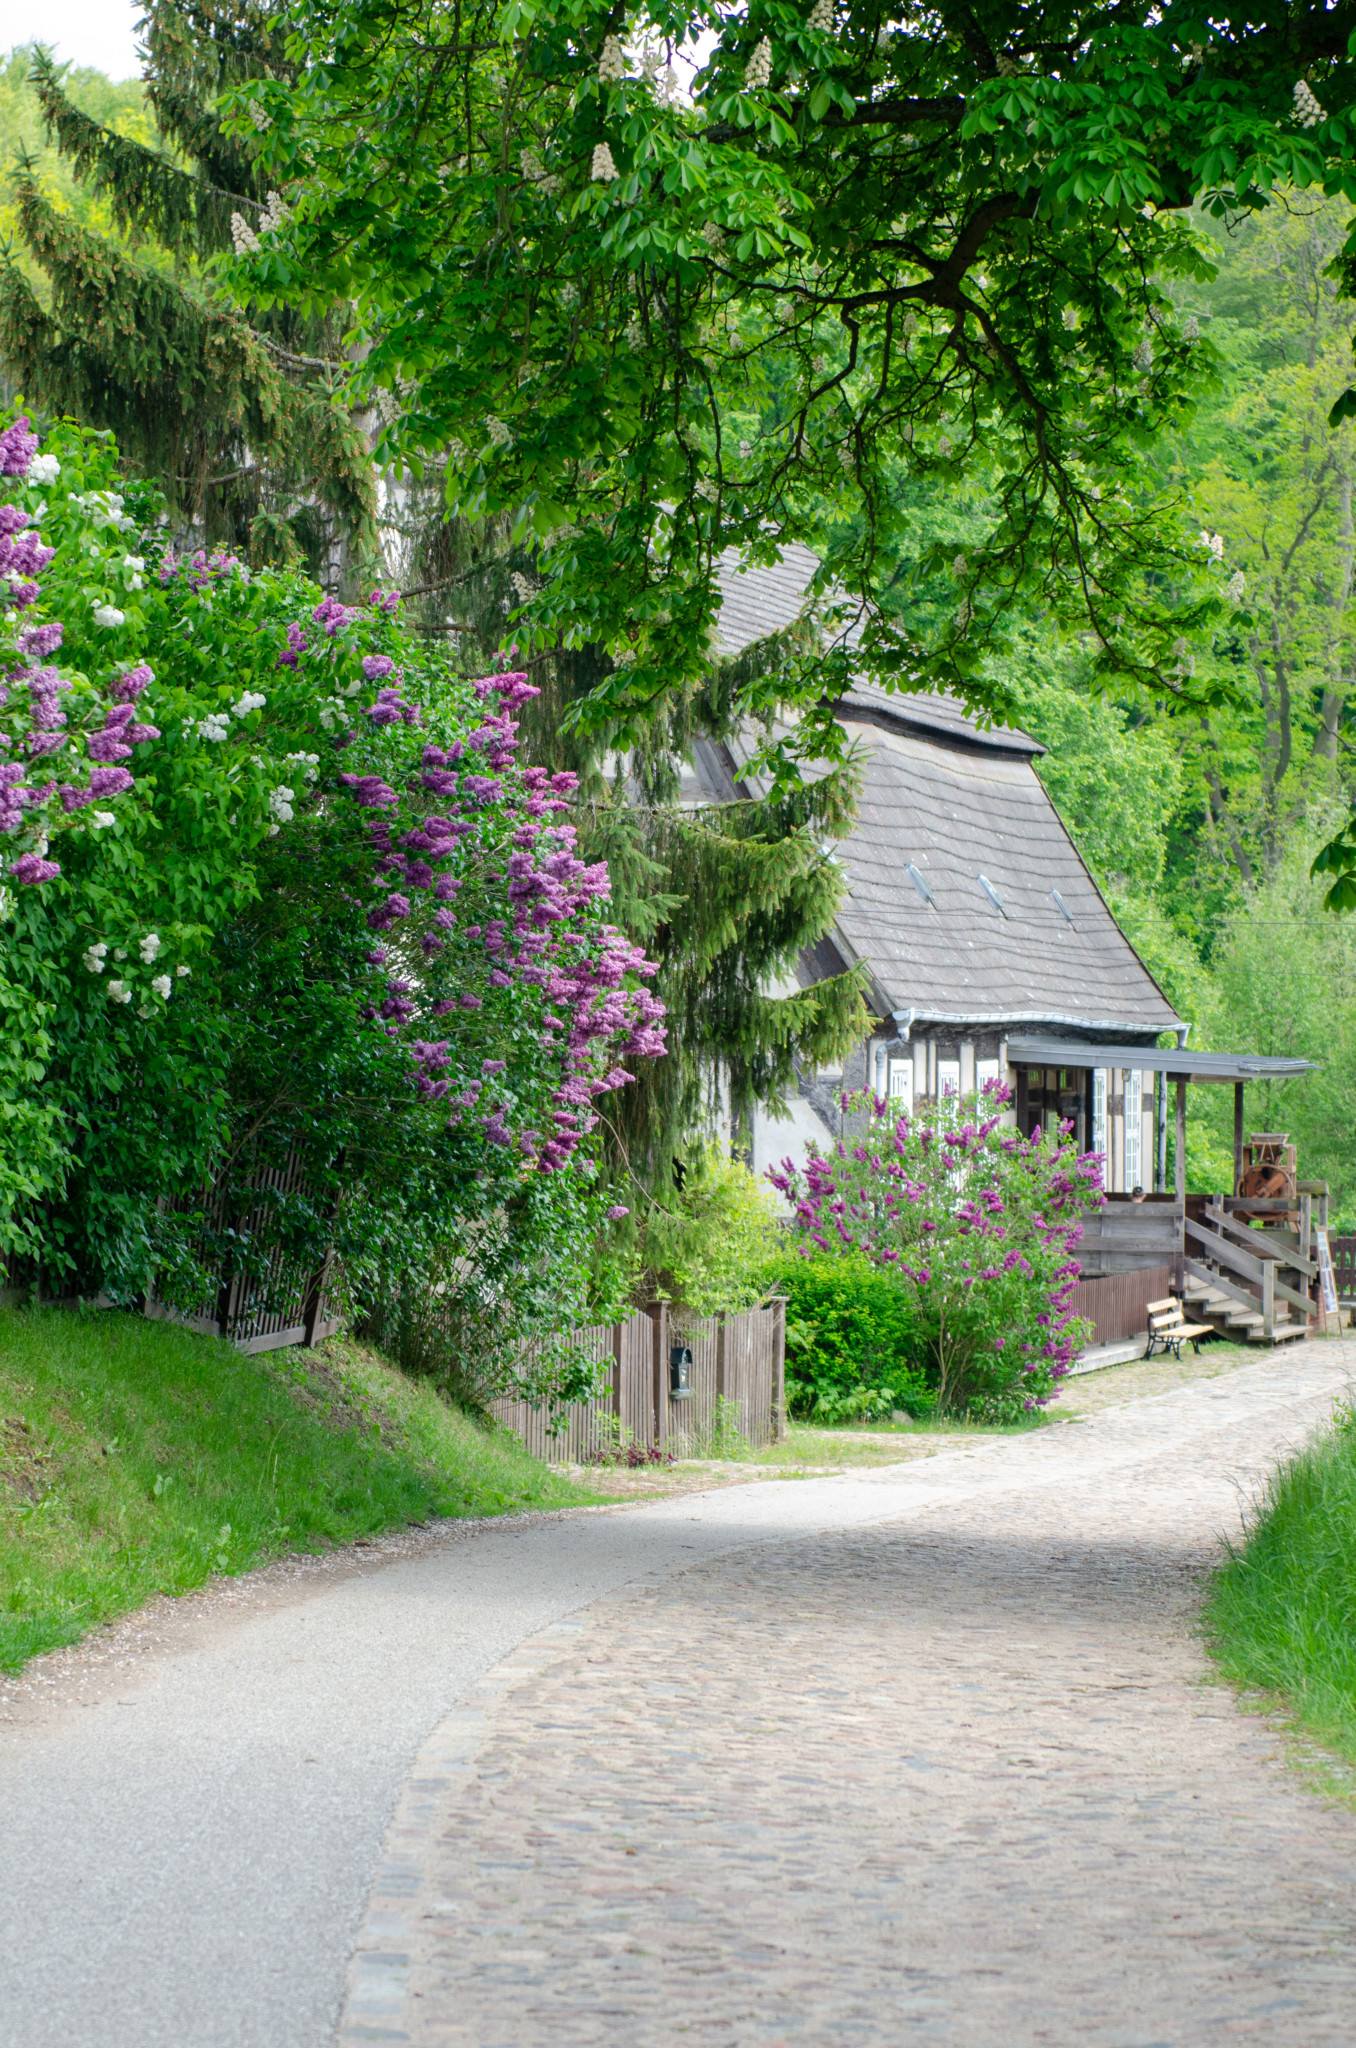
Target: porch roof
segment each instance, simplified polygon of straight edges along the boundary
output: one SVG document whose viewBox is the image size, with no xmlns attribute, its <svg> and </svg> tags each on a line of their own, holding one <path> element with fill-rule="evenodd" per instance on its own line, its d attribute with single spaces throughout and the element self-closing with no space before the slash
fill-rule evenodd
<svg viewBox="0 0 1356 2048">
<path fill-rule="evenodd" d="M 1111 1068 L 1158 1071 L 1196 1083 L 1236 1083 L 1289 1080 L 1315 1070 L 1315 1063 L 1301 1058 L 1247 1054 L 1206 1053 L 1177 1046 L 1161 1049 L 1110 1043 L 1091 1043 L 1043 1037 L 1010 1037 L 1007 1043 L 1008 1062 L 1015 1066 L 1094 1069 Z"/>
</svg>

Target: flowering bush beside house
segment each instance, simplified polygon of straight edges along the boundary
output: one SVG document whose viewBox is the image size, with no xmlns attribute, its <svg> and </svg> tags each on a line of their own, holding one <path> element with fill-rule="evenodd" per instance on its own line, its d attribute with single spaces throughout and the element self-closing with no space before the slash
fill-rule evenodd
<svg viewBox="0 0 1356 2048">
<path fill-rule="evenodd" d="M 898 1313 L 874 1318 L 891 1339 L 895 1367 L 872 1354 L 875 1390 L 858 1376 L 857 1409 L 868 1413 L 897 1394 L 900 1406 L 915 1407 L 920 1376 L 941 1413 L 995 1421 L 1015 1421 L 1052 1398 L 1085 1337 L 1086 1326 L 1071 1314 L 1082 1213 L 1102 1200 L 1100 1158 L 1078 1155 L 1066 1129 L 1025 1139 L 1001 1121 L 1008 1090 L 990 1083 L 980 1096 L 921 1105 L 910 1115 L 891 1116 L 888 1105 L 867 1095 L 844 1097 L 845 1114 L 866 1119 L 865 1128 L 797 1171 L 789 1161 L 768 1178 L 793 1203 L 798 1254 L 816 1277 L 798 1290 L 794 1265 L 786 1284 L 796 1312 L 811 1324 L 796 1367 L 802 1407 L 814 1406 L 822 1374 L 826 1403 L 853 1392 L 854 1354 L 842 1346 L 815 1346 L 813 1328 L 817 1297 L 831 1293 L 823 1267 L 885 1275 L 897 1290 Z"/>
<path fill-rule="evenodd" d="M 238 1265 L 256 1254 L 239 1224 L 259 1168 L 294 1160 L 298 1192 L 271 1196 L 270 1235 L 297 1258 L 317 1259 L 332 1242 L 355 1294 L 371 1299 L 398 1274 L 454 1270 L 474 1238 L 478 1286 L 496 1294 L 514 1271 L 527 1321 L 581 1312 L 589 1246 L 608 1201 L 587 1153 L 597 1100 L 630 1079 L 620 1060 L 660 1055 L 664 1040 L 648 962 L 606 919 L 607 869 L 579 862 L 565 814 L 572 779 L 518 763 L 515 711 L 534 691 L 521 672 L 470 680 L 404 630 L 394 594 L 346 608 L 297 574 L 251 572 L 226 554 L 182 558 L 160 537 L 154 493 L 122 484 L 110 438 L 65 425 L 39 445 L 21 419 L 0 436 L 0 565 L 11 594 L 0 637 L 0 1004 L 7 1026 L 0 1064 L 0 1245 L 46 1275 L 128 1301 L 154 1283 L 168 1298 L 198 1299 L 224 1242 Z M 213 1204 L 183 1203 L 211 1185 Z"/>
</svg>

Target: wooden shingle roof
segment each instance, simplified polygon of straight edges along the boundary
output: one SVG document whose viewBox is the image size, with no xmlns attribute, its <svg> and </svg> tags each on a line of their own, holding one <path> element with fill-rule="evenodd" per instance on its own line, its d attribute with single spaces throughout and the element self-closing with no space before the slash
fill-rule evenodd
<svg viewBox="0 0 1356 2048">
<path fill-rule="evenodd" d="M 894 693 L 862 680 L 839 703 L 838 717 L 861 750 L 864 774 L 857 825 L 834 850 L 849 882 L 836 933 L 843 956 L 867 962 L 882 1007 L 921 1022 L 1070 1029 L 1148 1039 L 1181 1021 L 1120 929 L 1034 771 L 1040 743 L 1011 728 L 980 728 L 959 703 L 945 696 Z M 800 611 L 816 558 L 806 549 L 787 548 L 782 562 L 767 570 L 721 564 L 725 600 L 718 628 L 722 644 L 732 653 L 791 624 Z"/>
</svg>

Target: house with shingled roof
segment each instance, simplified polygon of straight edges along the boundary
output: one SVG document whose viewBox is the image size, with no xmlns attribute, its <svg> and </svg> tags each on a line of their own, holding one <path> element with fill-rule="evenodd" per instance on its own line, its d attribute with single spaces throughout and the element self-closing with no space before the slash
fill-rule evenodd
<svg viewBox="0 0 1356 2048">
<path fill-rule="evenodd" d="M 834 926 L 797 964 L 801 987 L 863 963 L 873 1029 L 840 1069 L 803 1074 L 785 1116 L 756 1118 L 751 1162 L 756 1170 L 840 1133 L 842 1092 L 866 1085 L 903 1103 L 973 1090 L 993 1075 L 1014 1086 L 1016 1119 L 1026 1132 L 1055 1115 L 1072 1120 L 1079 1145 L 1107 1155 L 1109 1187 L 1125 1190 L 1154 1184 L 1156 1128 L 1164 1122 L 1150 1059 L 1137 1066 L 1135 1050 L 1150 1051 L 1164 1031 L 1184 1042 L 1186 1028 L 1119 927 L 1035 771 L 1042 746 L 1022 731 L 980 725 L 949 697 L 893 692 L 862 680 L 839 701 L 836 714 L 859 752 L 864 776 L 857 822 L 831 853 L 845 873 L 846 891 Z M 736 655 L 796 624 L 816 562 L 808 550 L 790 546 L 771 568 L 724 563 L 718 637 L 724 654 Z M 698 743 L 685 795 L 688 802 L 727 802 L 751 791 L 752 735 L 747 745 Z M 1105 1066 L 1018 1063 L 1012 1048 L 1023 1041 L 1097 1046 Z"/>
</svg>

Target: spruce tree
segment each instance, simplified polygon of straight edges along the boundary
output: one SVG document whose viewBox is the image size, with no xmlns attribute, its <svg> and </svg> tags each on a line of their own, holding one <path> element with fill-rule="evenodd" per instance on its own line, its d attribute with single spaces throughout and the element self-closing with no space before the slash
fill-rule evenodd
<svg viewBox="0 0 1356 2048">
<path fill-rule="evenodd" d="M 31 78 L 52 140 L 83 186 L 107 203 L 116 232 L 102 236 L 54 206 L 25 156 L 13 166 L 12 188 L 19 233 L 47 288 L 41 298 L 12 255 L 0 263 L 0 362 L 29 403 L 114 431 L 126 462 L 162 486 L 175 525 L 193 542 L 226 544 L 255 561 L 302 561 L 326 582 L 359 570 L 374 541 L 374 474 L 363 418 L 334 388 L 343 369 L 337 320 L 280 306 L 263 310 L 231 300 L 214 275 L 234 242 L 244 245 L 276 214 L 249 143 L 225 135 L 212 107 L 224 84 L 282 75 L 282 48 L 259 9 L 226 1 L 188 9 L 152 0 L 145 20 L 147 93 L 163 147 L 153 149 L 100 125 L 74 105 L 62 88 L 63 71 L 38 47 Z"/>
</svg>

